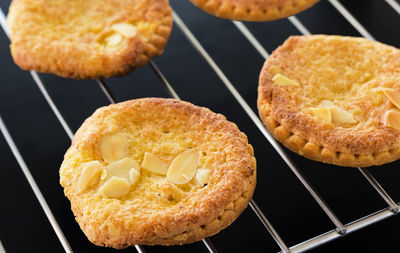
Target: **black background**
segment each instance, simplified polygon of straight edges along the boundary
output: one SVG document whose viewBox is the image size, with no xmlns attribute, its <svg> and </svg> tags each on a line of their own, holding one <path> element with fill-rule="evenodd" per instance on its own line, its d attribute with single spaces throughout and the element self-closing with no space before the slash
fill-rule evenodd
<svg viewBox="0 0 400 253">
<path fill-rule="evenodd" d="M 332 229 L 334 226 L 242 109 L 209 66 L 185 38 L 179 28 L 175 25 L 164 54 L 154 60 L 182 99 L 211 109 L 226 116 L 248 135 L 249 141 L 254 147 L 258 165 L 258 182 L 254 198 L 287 244 L 291 246 Z M 111 249 L 94 246 L 86 239 L 76 223 L 58 180 L 58 169 L 71 142 L 29 74 L 19 69 L 13 62 L 10 56 L 7 37 L 0 31 L 0 113 L 44 196 L 71 246 L 75 252 L 117 252 Z M 4 139 L 0 134 L 0 238 L 7 252 L 63 252 L 62 247 Z M 171 4 L 252 108 L 256 111 L 256 104 L 258 75 L 264 60 L 231 22 L 210 16 L 193 6 L 187 0 L 172 0 Z M 308 160 L 288 151 L 291 157 L 344 224 L 386 207 L 385 203 L 356 169 L 326 165 Z M 64 79 L 51 75 L 41 75 L 51 96 L 72 130 L 76 131 L 84 120 L 97 108 L 109 104 L 106 98 L 94 80 L 76 80 Z M 278 247 L 249 207 L 230 227 L 210 238 L 220 252 L 278 252 Z M 399 217 L 396 216 L 315 249 L 310 252 L 370 252 L 397 251 Z M 381 42 L 400 47 L 400 16 L 383 0 L 345 0 L 341 1 L 358 20 Z M 125 77 L 108 79 L 109 84 L 118 101 L 142 97 L 169 97 L 167 93 L 148 65 L 144 66 Z M 357 32 L 338 12 L 329 2 L 323 0 L 312 8 L 296 16 L 313 33 L 334 34 L 360 36 Z M 246 24 L 269 53 L 289 36 L 299 33 L 288 19 L 271 22 Z M 398 162 L 383 166 L 371 168 L 373 174 L 396 202 L 400 199 Z M 205 246 L 200 242 L 189 245 L 169 247 L 145 247 L 148 252 L 206 252 Z M 7 13 L 9 1 L 1 1 L 1 7 Z M 132 246 L 122 252 L 136 252 Z"/>
</svg>

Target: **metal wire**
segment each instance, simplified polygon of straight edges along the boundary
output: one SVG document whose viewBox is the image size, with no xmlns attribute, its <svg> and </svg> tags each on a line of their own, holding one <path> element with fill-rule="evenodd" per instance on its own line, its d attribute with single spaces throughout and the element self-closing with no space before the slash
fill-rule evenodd
<svg viewBox="0 0 400 253">
<path fill-rule="evenodd" d="M 242 22 L 238 21 L 232 21 L 233 23 L 239 30 L 248 40 L 264 59 L 267 59 L 269 56 L 268 52 L 265 49 L 260 43 Z"/>
<path fill-rule="evenodd" d="M 281 248 L 282 252 L 289 253 L 290 251 L 287 246 L 281 238 L 280 236 L 269 221 L 268 220 L 259 207 L 253 199 L 251 199 L 249 204 L 250 206 L 257 215 L 258 217 L 271 235 L 280 248 Z"/>
<path fill-rule="evenodd" d="M 170 84 L 163 74 L 157 66 L 153 61 L 150 61 L 149 64 L 152 69 L 156 75 L 161 81 L 162 85 L 163 84 L 170 96 L 176 99 L 180 100 L 180 98 Z"/>
<path fill-rule="evenodd" d="M 362 174 L 374 188 L 385 201 L 390 207 L 392 211 L 392 212 L 396 213 L 399 211 L 399 207 L 397 205 L 392 199 L 386 192 L 378 182 L 366 168 L 361 168 L 359 167 L 358 169 Z"/>
<path fill-rule="evenodd" d="M 0 253 L 6 253 L 6 251 L 1 241 L 0 242 Z"/>
<path fill-rule="evenodd" d="M 298 17 L 292 16 L 288 18 L 291 23 L 304 35 L 309 35 L 311 34 L 307 28 L 296 18 Z"/>
<path fill-rule="evenodd" d="M 386 208 L 361 218 L 355 221 L 346 224 L 347 234 L 349 234 L 368 226 L 375 223 L 395 215 L 389 208 Z M 341 237 L 334 229 L 330 231 L 325 233 L 298 244 L 294 246 L 290 247 L 290 253 L 297 253 L 304 252 L 331 241 L 337 239 Z"/>
<path fill-rule="evenodd" d="M 213 244 L 210 240 L 209 238 L 206 238 L 202 240 L 205 245 L 207 248 L 209 252 L 215 253 L 219 252 L 217 250 Z"/>
<path fill-rule="evenodd" d="M 115 98 L 105 81 L 106 80 L 100 79 L 98 79 L 96 80 L 99 86 L 110 102 L 110 103 L 115 104 L 116 102 Z"/>
<path fill-rule="evenodd" d="M 5 139 L 13 154 L 19 165 L 31 188 L 33 192 L 40 204 L 45 214 L 57 236 L 62 245 L 64 249 L 67 253 L 71 253 L 73 252 L 68 242 L 59 225 L 47 203 L 31 173 L 23 159 L 8 130 L 0 115 L 0 129 Z"/>
<path fill-rule="evenodd" d="M 387 3 L 399 14 L 400 14 L 400 4 L 394 0 L 386 0 Z"/>
<path fill-rule="evenodd" d="M 375 41 L 375 39 L 355 18 L 339 1 L 335 0 L 328 0 L 339 12 L 361 35 L 366 38 L 370 40 Z"/>
</svg>

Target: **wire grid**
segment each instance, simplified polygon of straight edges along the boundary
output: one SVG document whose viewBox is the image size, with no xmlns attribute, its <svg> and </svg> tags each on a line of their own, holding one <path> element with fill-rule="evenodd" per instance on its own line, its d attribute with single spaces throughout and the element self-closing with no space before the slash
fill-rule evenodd
<svg viewBox="0 0 400 253">
<path fill-rule="evenodd" d="M 291 247 L 287 246 L 254 200 L 252 199 L 249 204 L 252 209 L 283 252 L 287 253 L 292 252 L 302 252 L 306 251 L 377 222 L 397 214 L 399 210 L 399 206 L 386 192 L 379 183 L 366 168 L 357 168 L 360 172 L 368 181 L 376 191 L 388 205 L 388 207 L 344 225 L 340 221 L 327 204 L 314 189 L 278 143 L 266 130 L 262 123 L 234 86 L 192 33 L 176 12 L 173 12 L 174 21 L 181 30 L 188 40 L 210 66 L 233 96 L 267 140 L 274 148 L 318 204 L 330 219 L 336 228 L 332 230 Z M 30 172 L 0 115 L 0 129 L 35 195 L 59 240 L 66 252 L 73 252 L 68 242 L 52 212 Z M 73 133 L 48 93 L 46 88 L 42 80 L 36 71 L 30 71 L 31 76 L 68 136 L 72 139 Z M 375 39 L 357 20 L 338 0 L 328 0 L 333 7 L 364 37 L 375 42 Z M 270 55 L 255 37 L 241 21 L 232 21 L 237 28 L 246 38 L 262 57 L 267 59 Z M 164 75 L 152 60 L 149 64 L 154 73 L 160 80 L 172 98 L 180 99 L 178 95 L 173 88 Z M 96 79 L 97 83 L 111 104 L 116 102 L 114 97 L 107 85 L 105 80 L 101 79 Z M 287 18 L 296 28 L 302 35 L 310 35 L 309 30 L 294 16 Z M 0 9 L 0 23 L 5 33 L 9 36 L 4 12 Z M 394 0 L 384 0 L 397 12 L 400 16 L 400 4 Z M 209 252 L 217 252 L 217 250 L 207 237 L 203 242 Z M 145 248 L 139 245 L 134 245 L 138 253 L 145 253 Z M 5 252 L 3 246 L 0 240 L 0 252 Z"/>
</svg>

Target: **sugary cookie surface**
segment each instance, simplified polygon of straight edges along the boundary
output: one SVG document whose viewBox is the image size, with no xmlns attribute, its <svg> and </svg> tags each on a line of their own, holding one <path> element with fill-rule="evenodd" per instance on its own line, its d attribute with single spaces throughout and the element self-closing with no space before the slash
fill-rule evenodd
<svg viewBox="0 0 400 253">
<path fill-rule="evenodd" d="M 55 0 L 51 1 L 41 0 L 14 0 L 11 4 L 7 19 L 10 30 L 11 46 L 11 52 L 15 63 L 25 70 L 35 70 L 52 73 L 65 77 L 76 78 L 93 78 L 106 77 L 126 74 L 135 68 L 142 65 L 155 56 L 161 54 L 169 36 L 172 24 L 171 10 L 167 0 L 123 0 L 119 1 L 97 0 Z"/>
<path fill-rule="evenodd" d="M 223 116 L 185 102 L 168 99 L 149 98 L 134 100 L 98 109 L 91 117 L 86 120 L 75 136 L 71 147 L 66 154 L 60 170 L 60 181 L 71 203 L 72 209 L 80 226 L 90 241 L 96 244 L 119 248 L 137 244 L 160 244 L 164 245 L 190 243 L 216 233 L 231 223 L 243 211 L 252 195 L 255 185 L 255 158 L 245 135 L 239 131 L 235 125 L 227 121 Z"/>
<path fill-rule="evenodd" d="M 360 38 L 334 36 L 316 35 L 292 37 L 276 50 L 266 62 L 260 75 L 258 106 L 260 115 L 269 130 L 275 137 L 292 150 L 311 159 L 346 166 L 370 166 L 389 162 L 400 158 L 400 137 L 400 50 L 390 46 Z"/>
<path fill-rule="evenodd" d="M 267 21 L 279 19 L 291 16 L 309 8 L 319 0 L 189 0 L 194 4 L 205 11 L 212 15 L 223 18 L 236 20 L 255 21 Z"/>
</svg>

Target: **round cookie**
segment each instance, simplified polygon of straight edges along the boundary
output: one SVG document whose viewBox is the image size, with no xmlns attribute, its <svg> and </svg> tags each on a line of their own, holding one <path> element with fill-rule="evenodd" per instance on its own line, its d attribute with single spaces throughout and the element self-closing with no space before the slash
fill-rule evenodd
<svg viewBox="0 0 400 253">
<path fill-rule="evenodd" d="M 258 104 L 259 114 L 270 133 L 292 151 L 311 159 L 343 166 L 362 167 L 384 164 L 399 159 L 400 153 L 400 50 L 393 47 L 361 38 L 320 35 L 291 37 L 270 56 L 263 66 L 260 76 L 258 91 Z"/>
<path fill-rule="evenodd" d="M 124 102 L 100 108 L 86 120 L 76 134 L 60 168 L 60 182 L 64 189 L 65 194 L 71 202 L 71 208 L 81 228 L 90 241 L 97 245 L 120 248 L 138 244 L 151 245 L 167 245 L 191 243 L 212 235 L 231 224 L 245 208 L 252 196 L 256 182 L 256 161 L 254 157 L 253 150 L 246 137 L 235 124 L 226 120 L 224 116 L 212 112 L 208 109 L 174 99 L 144 98 Z"/>
<path fill-rule="evenodd" d="M 270 21 L 288 17 L 296 14 L 309 8 L 319 0 L 189 0 L 195 5 L 210 14 L 219 17 L 227 19 L 249 21 Z"/>
<path fill-rule="evenodd" d="M 172 25 L 172 12 L 167 0 L 124 0 L 118 1 L 98 0 L 40 1 L 22 0 L 12 0 L 7 19 L 10 30 L 11 50 L 12 56 L 16 64 L 25 70 L 35 70 L 70 78 L 98 78 L 123 75 L 127 74 L 135 68 L 143 65 L 152 58 L 161 54 L 168 39 Z"/>
</svg>

